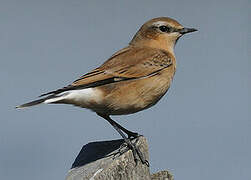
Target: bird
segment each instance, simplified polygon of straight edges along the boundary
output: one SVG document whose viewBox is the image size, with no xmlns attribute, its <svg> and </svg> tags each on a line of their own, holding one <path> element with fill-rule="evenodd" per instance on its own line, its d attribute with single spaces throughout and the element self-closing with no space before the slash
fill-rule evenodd
<svg viewBox="0 0 251 180">
<path fill-rule="evenodd" d="M 137 147 L 130 141 L 140 135 L 123 127 L 112 119 L 110 116 L 115 115 L 123 115 L 135 113 L 149 108 L 156 104 L 166 93 L 170 87 L 174 77 L 176 69 L 176 61 L 174 48 L 179 38 L 185 34 L 197 31 L 197 29 L 185 27 L 174 19 L 167 17 L 157 17 L 145 22 L 140 28 L 126 47 L 116 52 L 100 66 L 85 74 L 69 85 L 64 87 L 41 95 L 39 99 L 18 106 L 15 108 L 22 108 L 37 105 L 42 103 L 47 104 L 69 104 L 83 108 L 89 109 L 101 117 L 108 121 L 123 138 L 128 147 L 132 150 L 135 161 L 137 161 L 137 154 L 142 163 L 149 165 L 148 161 L 144 157 Z"/>
</svg>

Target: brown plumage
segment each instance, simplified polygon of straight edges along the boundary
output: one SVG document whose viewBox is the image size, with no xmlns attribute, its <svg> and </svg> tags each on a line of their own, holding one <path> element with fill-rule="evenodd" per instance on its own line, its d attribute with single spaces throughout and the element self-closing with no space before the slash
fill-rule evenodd
<svg viewBox="0 0 251 180">
<path fill-rule="evenodd" d="M 197 29 L 185 28 L 173 19 L 165 17 L 161 17 L 150 20 L 141 27 L 127 47 L 120 50 L 110 57 L 104 64 L 90 72 L 82 76 L 71 84 L 63 88 L 41 95 L 46 97 L 35 101 L 18 106 L 18 108 L 26 107 L 42 103 L 58 103 L 71 104 L 90 109 L 110 122 L 115 127 L 117 131 L 123 131 L 130 136 L 136 136 L 136 133 L 127 130 L 110 119 L 109 115 L 118 115 L 134 113 L 150 107 L 157 103 L 160 99 L 166 93 L 170 86 L 176 69 L 176 61 L 174 53 L 174 47 L 177 41 L 183 34 L 195 31 Z M 127 139 L 126 141 L 131 147 L 135 154 L 135 148 Z M 142 157 L 140 158 L 143 162 Z"/>
<path fill-rule="evenodd" d="M 101 86 L 95 87 L 103 93 L 103 103 L 99 104 L 94 102 L 91 106 L 98 107 L 98 112 L 111 115 L 130 114 L 149 107 L 157 102 L 162 97 L 169 87 L 175 71 L 175 57 L 163 50 L 150 48 L 128 47 L 128 48 L 110 59 L 100 67 L 94 70 L 92 74 L 88 74 L 82 77 L 71 85 L 77 87 L 86 83 L 89 84 L 94 82 L 112 78 L 113 82 Z"/>
</svg>

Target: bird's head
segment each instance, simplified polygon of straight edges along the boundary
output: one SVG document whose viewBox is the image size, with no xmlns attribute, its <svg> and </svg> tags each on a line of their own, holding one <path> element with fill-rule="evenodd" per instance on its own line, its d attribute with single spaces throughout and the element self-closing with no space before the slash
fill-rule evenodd
<svg viewBox="0 0 251 180">
<path fill-rule="evenodd" d="M 191 28 L 186 28 L 184 27 L 179 23 L 175 20 L 167 17 L 158 17 L 160 18 L 155 18 L 148 21 L 144 24 L 143 24 L 130 43 L 131 45 L 140 46 L 147 46 L 155 48 L 165 49 L 171 51 L 173 51 L 173 49 L 178 39 L 183 35 L 187 33 L 193 32 L 198 30 Z"/>
</svg>

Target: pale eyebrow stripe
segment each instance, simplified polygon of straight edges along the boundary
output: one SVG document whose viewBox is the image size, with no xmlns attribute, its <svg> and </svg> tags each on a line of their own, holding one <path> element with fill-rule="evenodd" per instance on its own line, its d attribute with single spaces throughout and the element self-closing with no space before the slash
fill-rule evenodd
<svg viewBox="0 0 251 180">
<path fill-rule="evenodd" d="M 156 26 L 166 25 L 166 23 L 162 21 L 158 21 L 152 24 Z"/>
</svg>

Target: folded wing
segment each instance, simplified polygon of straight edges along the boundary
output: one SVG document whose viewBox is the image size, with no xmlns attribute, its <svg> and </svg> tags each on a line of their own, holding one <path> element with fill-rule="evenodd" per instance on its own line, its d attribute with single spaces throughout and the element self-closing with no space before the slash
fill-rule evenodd
<svg viewBox="0 0 251 180">
<path fill-rule="evenodd" d="M 141 78 L 152 75 L 172 65 L 172 57 L 168 52 L 159 49 L 145 48 L 128 47 L 121 50 L 116 53 L 103 64 L 99 67 L 88 73 L 82 76 L 78 79 L 68 86 L 57 90 L 46 93 L 41 95 L 42 96 L 53 94 L 55 95 L 66 91 L 100 86 L 105 85 L 111 83 L 115 83 L 128 80 Z"/>
</svg>

